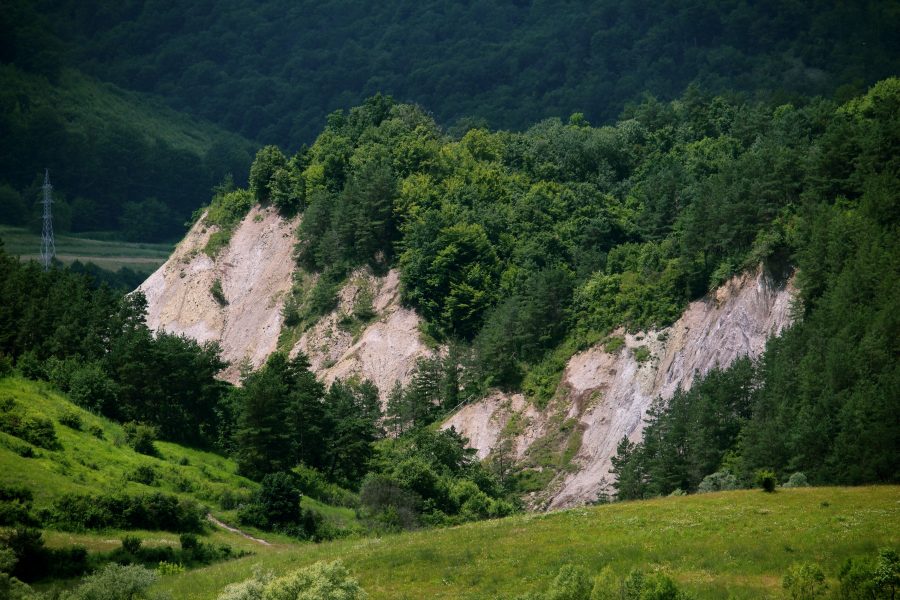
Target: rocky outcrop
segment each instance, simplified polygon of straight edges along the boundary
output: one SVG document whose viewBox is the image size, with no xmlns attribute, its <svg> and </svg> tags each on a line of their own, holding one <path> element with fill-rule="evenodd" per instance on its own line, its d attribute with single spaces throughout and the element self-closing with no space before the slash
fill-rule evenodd
<svg viewBox="0 0 900 600">
<path fill-rule="evenodd" d="M 525 458 L 537 439 L 557 434 L 560 423 L 576 423 L 572 430 L 580 436 L 580 447 L 566 468 L 556 475 L 549 488 L 533 501 L 533 505 L 554 508 L 592 502 L 610 481 L 610 466 L 618 443 L 624 435 L 635 441 L 640 439 L 647 409 L 656 397 L 670 398 L 679 386 L 687 390 L 696 378 L 717 367 L 725 367 L 741 356 L 757 357 L 762 352 L 769 337 L 777 334 L 790 323 L 792 284 L 777 285 L 761 271 L 735 277 L 707 298 L 691 303 L 680 319 L 668 329 L 631 334 L 618 333 L 623 343 L 615 350 L 607 351 L 603 345 L 597 345 L 573 357 L 567 365 L 555 399 L 546 410 L 539 411 L 516 396 L 497 394 L 463 409 L 444 423 L 444 427 L 452 426 L 469 438 L 483 458 L 504 438 L 504 428 L 519 460 Z M 514 418 L 525 424 L 512 432 L 507 425 Z"/>
<path fill-rule="evenodd" d="M 406 385 L 414 371 L 416 362 L 420 357 L 431 356 L 433 352 L 422 343 L 419 334 L 420 319 L 416 313 L 400 305 L 399 272 L 391 269 L 384 277 L 376 277 L 366 268 L 354 273 L 347 284 L 340 290 L 338 307 L 305 332 L 292 350 L 292 356 L 301 351 L 309 357 L 313 369 L 324 383 L 352 377 L 370 380 L 377 386 L 383 401 L 396 381 Z M 356 332 L 342 324 L 347 315 L 352 315 L 363 296 L 366 303 L 370 302 L 374 320 L 358 327 Z"/>
<path fill-rule="evenodd" d="M 274 209 L 255 206 L 236 228 L 227 247 L 213 260 L 202 250 L 217 227 L 205 225 L 203 218 L 194 225 L 166 263 L 150 276 L 138 289 L 145 294 L 148 302 L 147 324 L 151 329 L 186 335 L 201 342 L 216 341 L 222 346 L 222 357 L 231 364 L 221 376 L 228 381 L 237 382 L 241 362 L 248 361 L 255 369 L 275 350 L 282 323 L 283 301 L 292 283 L 294 234 L 298 220 L 285 220 Z M 217 279 L 227 304 L 223 304 L 213 296 L 211 290 Z"/>
</svg>

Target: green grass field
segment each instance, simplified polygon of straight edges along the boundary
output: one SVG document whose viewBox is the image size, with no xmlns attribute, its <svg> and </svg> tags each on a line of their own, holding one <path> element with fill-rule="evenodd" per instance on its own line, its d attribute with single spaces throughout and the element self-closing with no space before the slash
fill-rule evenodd
<svg viewBox="0 0 900 600">
<path fill-rule="evenodd" d="M 812 561 L 820 564 L 834 586 L 841 565 L 848 557 L 873 554 L 879 547 L 900 545 L 900 487 L 800 488 L 769 494 L 754 490 L 670 498 L 577 509 L 546 514 L 532 514 L 444 529 L 370 539 L 325 543 L 317 546 L 281 547 L 259 552 L 256 556 L 208 567 L 164 580 L 160 587 L 171 592 L 175 598 L 196 599 L 214 598 L 226 584 L 248 577 L 256 564 L 280 573 L 321 560 L 341 559 L 373 599 L 432 598 L 512 598 L 524 592 L 545 589 L 562 564 L 574 563 L 596 573 L 607 564 L 622 578 L 635 568 L 664 571 L 685 589 L 702 598 L 781 598 L 781 579 L 791 563 Z"/>
<path fill-rule="evenodd" d="M 122 267 L 127 267 L 135 271 L 149 274 L 165 262 L 175 246 L 170 244 L 134 243 L 93 239 L 79 235 L 55 235 L 55 242 L 58 259 L 66 265 L 78 260 L 84 263 L 91 262 L 104 269 L 115 271 Z M 38 260 L 41 244 L 41 235 L 23 228 L 0 225 L 0 239 L 4 244 L 4 250 L 11 255 L 16 255 L 25 260 Z"/>
<path fill-rule="evenodd" d="M 900 486 L 877 487 L 784 489 L 772 494 L 751 490 L 613 504 L 544 514 L 527 514 L 444 529 L 314 544 L 253 530 L 249 533 L 273 543 L 269 547 L 222 529 L 210 528 L 205 537 L 255 555 L 161 578 L 158 587 L 178 599 L 214 599 L 227 584 L 248 578 L 257 566 L 279 574 L 322 560 L 342 560 L 372 598 L 513 598 L 525 592 L 544 590 L 562 565 L 571 562 L 597 574 L 607 564 L 622 578 L 634 569 L 664 572 L 699 598 L 781 598 L 781 578 L 793 562 L 819 563 L 834 588 L 841 564 L 849 557 L 874 554 L 880 547 L 900 545 Z M 47 506 L 61 493 L 143 492 L 162 491 L 196 499 L 226 523 L 236 524 L 235 512 L 221 509 L 223 491 L 241 494 L 255 489 L 255 484 L 235 474 L 235 462 L 217 455 L 158 441 L 159 458 L 137 454 L 124 444 L 121 426 L 77 408 L 48 385 L 11 377 L 0 380 L 0 399 L 12 397 L 27 412 L 52 418 L 62 449 L 53 451 L 38 448 L 36 458 L 24 458 L 16 451 L 25 442 L 0 432 L 0 481 L 23 484 L 35 491 L 35 509 Z M 44 535 L 49 546 L 60 547 L 78 543 L 97 553 L 117 548 L 125 532 L 112 530 L 82 533 L 47 530 Z M 356 518 L 353 509 L 330 507 L 305 497 L 303 502 L 343 525 L 353 525 Z M 151 488 L 128 480 L 128 474 L 141 465 L 149 465 L 158 473 L 158 483 Z M 178 544 L 178 534 L 155 531 L 135 531 L 147 545 Z M 59 416 L 77 410 L 84 425 L 79 432 L 58 423 Z M 91 425 L 102 427 L 103 440 L 87 432 Z"/>
</svg>

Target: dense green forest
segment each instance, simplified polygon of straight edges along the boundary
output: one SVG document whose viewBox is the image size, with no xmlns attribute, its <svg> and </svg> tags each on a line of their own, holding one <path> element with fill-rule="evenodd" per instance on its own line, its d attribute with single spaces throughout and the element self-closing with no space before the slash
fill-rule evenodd
<svg viewBox="0 0 900 600">
<path fill-rule="evenodd" d="M 70 61 L 92 74 L 127 88 L 160 95 L 174 108 L 213 121 L 246 137 L 295 149 L 314 138 L 324 117 L 335 109 L 349 107 L 378 92 L 427 107 L 442 126 L 484 123 L 495 128 L 522 129 L 544 118 L 582 112 L 593 122 L 611 122 L 628 102 L 638 101 L 646 91 L 666 100 L 677 98 L 692 81 L 711 93 L 737 91 L 785 102 L 797 95 L 836 94 L 843 100 L 877 80 L 898 73 L 900 12 L 891 2 L 817 3 L 762 1 L 691 2 L 494 0 L 359 3 L 354 1 L 237 3 L 225 0 L 209 0 L 186 7 L 163 2 L 103 2 L 95 1 L 32 2 L 44 15 L 66 58 L 58 58 L 46 47 L 33 62 Z M 34 25 L 13 41 L 23 53 L 41 43 L 24 37 L 35 34 Z"/>
<path fill-rule="evenodd" d="M 521 130 L 542 119 L 580 112 L 594 123 L 612 122 L 624 109 L 651 94 L 663 100 L 679 97 L 691 82 L 707 93 L 739 93 L 779 104 L 818 94 L 844 101 L 878 79 L 898 72 L 900 11 L 884 2 L 823 6 L 778 2 L 565 2 L 380 3 L 371 7 L 352 2 L 270 2 L 247 5 L 212 0 L 189 8 L 150 2 L 15 2 L 7 3 L 0 17 L 0 108 L 0 133 L 5 141 L 0 159 L 0 219 L 9 224 L 38 226 L 33 204 L 39 174 L 49 166 L 59 196 L 58 229 L 77 231 L 113 230 L 126 239 L 151 241 L 178 238 L 189 215 L 227 174 L 243 185 L 253 147 L 249 139 L 278 144 L 292 152 L 312 141 L 326 115 L 380 92 L 428 108 L 438 124 L 458 137 L 475 125 Z M 180 114 L 217 123 L 220 131 L 188 120 Z M 179 113 L 161 110 L 162 101 Z"/>
</svg>

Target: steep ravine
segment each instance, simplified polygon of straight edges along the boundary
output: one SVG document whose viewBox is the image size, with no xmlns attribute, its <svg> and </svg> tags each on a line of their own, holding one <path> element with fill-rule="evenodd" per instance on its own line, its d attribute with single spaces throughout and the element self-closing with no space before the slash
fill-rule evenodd
<svg viewBox="0 0 900 600">
<path fill-rule="evenodd" d="M 624 435 L 635 441 L 641 438 L 644 415 L 655 397 L 671 398 L 678 386 L 688 390 L 696 377 L 718 366 L 723 368 L 741 356 L 757 357 L 763 351 L 767 337 L 778 334 L 790 321 L 791 283 L 777 285 L 761 271 L 735 277 L 705 299 L 691 303 L 680 319 L 672 326 L 662 330 L 623 335 L 624 345 L 610 353 L 601 344 L 576 355 L 568 363 L 555 398 L 545 410 L 539 412 L 519 395 L 507 397 L 498 393 L 462 409 L 444 423 L 444 427 L 452 426 L 469 438 L 483 458 L 505 440 L 521 465 L 528 465 L 531 452 L 543 440 L 560 438 L 560 429 L 571 429 L 561 442 L 574 442 L 578 448 L 570 462 L 553 477 L 548 489 L 533 496 L 530 503 L 534 508 L 556 508 L 593 502 L 602 491 L 609 492 L 611 458 Z"/>
</svg>

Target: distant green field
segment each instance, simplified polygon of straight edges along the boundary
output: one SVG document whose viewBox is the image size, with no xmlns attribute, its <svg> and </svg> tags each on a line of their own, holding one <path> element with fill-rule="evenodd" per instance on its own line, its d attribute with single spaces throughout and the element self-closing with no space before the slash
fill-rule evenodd
<svg viewBox="0 0 900 600">
<path fill-rule="evenodd" d="M 136 243 L 93 239 L 79 235 L 55 235 L 57 258 L 66 265 L 78 260 L 84 263 L 91 262 L 102 268 L 115 271 L 123 266 L 139 272 L 150 273 L 164 263 L 175 247 L 171 244 Z M 24 260 L 38 260 L 40 252 L 41 235 L 23 228 L 0 225 L 0 238 L 3 242 L 5 251 L 10 254 L 19 256 Z"/>
</svg>

